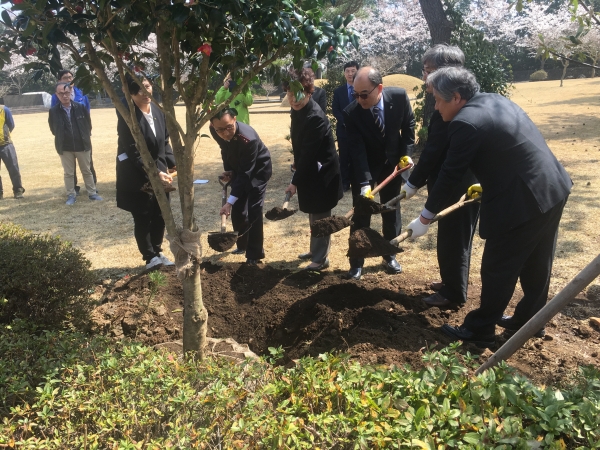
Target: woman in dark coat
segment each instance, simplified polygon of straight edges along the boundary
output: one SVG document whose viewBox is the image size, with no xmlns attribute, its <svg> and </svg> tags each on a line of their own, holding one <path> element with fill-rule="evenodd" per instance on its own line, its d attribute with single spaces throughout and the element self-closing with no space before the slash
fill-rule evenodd
<svg viewBox="0 0 600 450">
<path fill-rule="evenodd" d="M 117 129 L 118 135 L 118 154 L 116 163 L 117 173 L 117 206 L 122 209 L 131 212 L 134 222 L 134 235 L 140 252 L 146 263 L 146 269 L 161 265 L 173 265 L 162 252 L 162 245 L 165 228 L 165 224 L 156 197 L 152 194 L 141 191 L 142 186 L 150 181 L 144 169 L 141 157 L 131 132 L 124 119 L 117 111 L 118 121 Z M 169 143 L 169 134 L 167 130 L 165 116 L 133 79 L 127 78 L 128 86 L 135 106 L 137 119 L 148 148 L 155 162 L 160 178 L 164 181 L 172 182 L 172 177 L 168 172 L 176 166 L 172 149 Z M 152 87 L 148 80 L 143 79 L 143 84 L 148 93 L 152 94 Z"/>
<path fill-rule="evenodd" d="M 299 210 L 309 214 L 310 225 L 317 220 L 331 216 L 331 211 L 343 196 L 339 162 L 329 121 L 319 105 L 311 98 L 314 90 L 314 72 L 309 68 L 305 68 L 300 71 L 292 73 L 292 78 L 302 83 L 304 96 L 298 102 L 288 83 L 284 84 L 292 108 L 291 117 L 291 139 L 294 157 L 295 172 L 292 180 L 285 192 L 289 192 L 293 195 L 298 193 Z M 301 259 L 311 259 L 312 263 L 304 269 L 320 271 L 329 267 L 328 257 L 330 246 L 330 236 L 320 238 L 311 237 L 310 252 L 300 255 Z"/>
</svg>

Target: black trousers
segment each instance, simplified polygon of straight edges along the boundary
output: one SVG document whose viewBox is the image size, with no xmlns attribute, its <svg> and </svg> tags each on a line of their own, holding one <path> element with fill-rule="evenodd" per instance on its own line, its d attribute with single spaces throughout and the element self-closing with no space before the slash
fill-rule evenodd
<svg viewBox="0 0 600 450">
<path fill-rule="evenodd" d="M 165 223 L 157 201 L 154 199 L 149 204 L 149 208 L 142 212 L 132 212 L 134 223 L 134 234 L 138 248 L 143 258 L 147 263 L 161 252 L 165 228 Z"/>
<path fill-rule="evenodd" d="M 476 230 L 476 226 L 479 215 L 480 204 L 476 203 L 453 212 L 438 222 L 437 251 L 437 257 L 441 280 L 444 285 L 440 292 L 443 297 L 458 305 L 464 304 L 467 299 L 467 293 L 472 245 L 473 238 Z M 457 186 L 444 209 L 459 201 L 471 185 L 478 182 L 469 171 Z M 431 192 L 435 183 L 435 179 L 428 183 L 428 191 Z"/>
<path fill-rule="evenodd" d="M 545 213 L 539 215 L 504 234 L 486 239 L 481 268 L 482 291 L 480 308 L 470 312 L 464 319 L 464 326 L 474 332 L 482 334 L 494 334 L 496 322 L 500 319 L 509 302 L 519 279 L 524 295 L 516 307 L 514 317 L 520 322 L 526 322 L 544 306 L 547 300 L 551 273 L 559 224 L 566 201 L 565 199 Z"/>
<path fill-rule="evenodd" d="M 400 234 L 401 226 L 401 216 L 399 208 L 394 212 L 389 212 L 382 214 L 382 234 L 385 239 L 391 240 Z M 379 192 L 379 199 L 380 203 L 384 203 L 399 195 L 402 179 L 400 175 L 394 179 Z M 350 233 L 361 228 L 370 227 L 371 215 L 365 215 L 355 214 L 352 218 L 353 224 L 350 228 Z M 386 164 L 376 180 L 370 182 L 372 190 L 374 187 L 374 181 L 380 183 L 394 171 L 394 165 Z M 364 264 L 364 258 L 349 258 L 351 268 L 361 268 Z M 353 199 L 360 195 L 361 186 L 354 181 L 352 183 L 352 189 Z M 386 261 L 394 258 L 390 256 L 385 256 Z"/>
<path fill-rule="evenodd" d="M 254 187 L 246 194 L 240 196 L 232 207 L 231 214 L 231 218 L 234 231 L 238 231 L 241 236 L 237 239 L 237 245 L 238 249 L 245 250 L 247 259 L 261 259 L 265 257 L 264 249 L 263 218 L 263 212 L 264 200 L 266 192 L 266 182 L 264 184 Z"/>
<path fill-rule="evenodd" d="M 346 138 L 338 138 L 338 147 L 340 170 L 343 188 L 346 190 L 350 187 L 351 183 L 351 160 L 348 148 L 349 148 L 348 139 Z"/>
<path fill-rule="evenodd" d="M 97 189 L 97 180 L 96 173 L 94 168 L 92 154 L 92 150 L 90 150 L 90 170 L 92 174 L 94 182 L 95 183 Z M 75 162 L 74 179 L 74 184 L 76 188 L 76 191 L 79 192 L 79 187 L 77 184 L 78 180 L 77 179 L 77 162 Z"/>
</svg>

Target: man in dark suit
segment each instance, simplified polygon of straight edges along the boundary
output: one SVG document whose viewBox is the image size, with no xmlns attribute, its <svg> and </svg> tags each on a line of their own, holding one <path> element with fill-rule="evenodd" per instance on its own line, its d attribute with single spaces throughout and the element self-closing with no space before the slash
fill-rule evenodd
<svg viewBox="0 0 600 450">
<path fill-rule="evenodd" d="M 483 187 L 480 224 L 480 236 L 486 240 L 481 269 L 482 286 L 480 307 L 466 315 L 462 326 L 443 325 L 442 330 L 451 337 L 483 346 L 495 345 L 495 324 L 512 331 L 517 330 L 542 308 L 546 302 L 559 222 L 572 185 L 567 173 L 549 149 L 539 130 L 520 107 L 501 95 L 479 93 L 479 87 L 473 75 L 465 68 L 448 67 L 440 69 L 428 76 L 427 84 L 433 88 L 437 109 L 445 122 L 449 122 L 448 135 L 450 144 L 446 158 L 433 189 L 420 216 L 409 225 L 414 237 L 425 235 L 431 220 L 451 194 L 453 188 L 469 168 Z M 515 289 L 518 278 L 525 294 L 516 307 L 513 316 L 502 316 Z M 543 336 L 543 328 L 536 335 Z"/>
<path fill-rule="evenodd" d="M 358 100 L 351 103 L 344 111 L 344 120 L 352 163 L 352 192 L 354 197 L 361 195 L 369 196 L 375 183 L 380 183 L 391 174 L 403 156 L 411 155 L 415 136 L 414 131 L 415 119 L 407 94 L 403 88 L 383 88 L 381 74 L 373 67 L 363 67 L 355 75 L 353 97 Z M 384 238 L 390 240 L 399 235 L 401 226 L 400 209 L 393 213 L 382 214 L 382 230 Z M 401 187 L 401 177 L 397 177 L 380 191 L 380 201 L 384 203 L 398 195 Z M 364 262 L 363 258 L 350 258 L 350 270 L 346 277 L 352 279 L 360 279 Z M 350 232 L 370 225 L 370 215 L 355 214 Z M 393 256 L 384 256 L 384 264 L 389 273 L 399 273 L 403 270 Z"/>
<path fill-rule="evenodd" d="M 211 119 L 210 130 L 211 134 L 220 147 L 225 172 L 221 175 L 224 182 L 231 182 L 231 193 L 226 203 L 220 210 L 221 215 L 231 216 L 233 228 L 242 236 L 238 239 L 236 253 L 246 253 L 247 264 L 256 265 L 265 255 L 263 245 L 264 241 L 263 226 L 263 209 L 267 183 L 272 173 L 272 166 L 270 152 L 252 127 L 236 120 L 237 111 L 233 108 L 225 108 Z"/>
<path fill-rule="evenodd" d="M 338 149 L 343 188 L 345 192 L 350 189 L 351 181 L 351 162 L 348 147 L 348 141 L 347 134 L 344 123 L 343 111 L 354 99 L 352 95 L 354 91 L 353 85 L 354 83 L 354 77 L 360 66 L 356 61 L 349 61 L 344 66 L 344 75 L 346 79 L 346 83 L 334 90 L 334 94 L 332 106 L 332 111 L 337 121 L 336 128 L 336 133 L 338 145 Z"/>
<path fill-rule="evenodd" d="M 327 98 L 325 90 L 319 87 L 315 86 L 312 94 L 312 98 L 319 106 L 324 113 L 327 114 Z"/>
</svg>

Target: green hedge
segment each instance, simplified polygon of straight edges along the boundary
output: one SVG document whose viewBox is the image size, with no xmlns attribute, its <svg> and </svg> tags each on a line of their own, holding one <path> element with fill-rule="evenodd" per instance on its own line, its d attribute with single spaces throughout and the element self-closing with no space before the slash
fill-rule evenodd
<svg viewBox="0 0 600 450">
<path fill-rule="evenodd" d="M 24 318 L 41 324 L 52 325 L 61 325 L 67 322 L 80 321 L 86 318 L 90 308 L 89 295 L 94 283 L 94 277 L 90 270 L 91 264 L 78 249 L 73 248 L 71 244 L 50 236 L 32 234 L 20 226 L 0 221 L 0 322 L 8 322 L 15 318 Z"/>
<path fill-rule="evenodd" d="M 537 70 L 539 71 L 533 72 L 530 76 L 530 81 L 543 81 L 547 79 L 548 77 L 548 75 L 546 71 L 542 70 Z"/>
<path fill-rule="evenodd" d="M 504 365 L 478 377 L 471 376 L 474 358 L 457 356 L 457 345 L 424 356 L 426 366 L 423 370 L 362 366 L 344 357 L 323 354 L 317 359 L 303 358 L 292 368 L 278 367 L 264 361 L 246 362 L 239 365 L 210 358 L 202 362 L 182 361 L 168 354 L 153 351 L 135 343 L 115 343 L 73 332 L 40 332 L 18 321 L 0 331 L 0 443 L 22 449 L 107 448 L 135 449 L 240 448 L 342 449 L 403 448 L 519 449 L 534 448 L 599 448 L 598 418 L 600 414 L 600 371 L 588 367 L 564 389 L 540 388 L 512 372 Z"/>
</svg>

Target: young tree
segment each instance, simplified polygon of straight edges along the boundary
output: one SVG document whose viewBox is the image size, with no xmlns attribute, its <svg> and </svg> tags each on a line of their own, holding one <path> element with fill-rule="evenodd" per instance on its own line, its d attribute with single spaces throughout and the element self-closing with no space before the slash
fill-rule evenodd
<svg viewBox="0 0 600 450">
<path fill-rule="evenodd" d="M 239 83 L 231 95 L 236 95 L 277 59 L 291 54 L 296 67 L 300 67 L 303 59 L 328 57 L 333 60 L 349 41 L 357 48 L 358 36 L 348 27 L 351 17 L 336 16 L 331 23 L 321 20 L 326 0 L 303 0 L 300 6 L 288 0 L 173 0 L 80 0 L 13 0 L 12 12 L 1 11 L 6 30 L 0 38 L 0 64 L 7 63 L 8 51 L 33 59 L 28 68 L 56 72 L 62 68 L 59 49 L 65 49 L 77 64 L 76 78 L 78 86 L 85 90 L 96 80 L 102 85 L 131 130 L 162 212 L 184 290 L 184 351 L 203 357 L 208 316 L 202 301 L 200 273 L 200 232 L 194 218 L 194 151 L 201 128 L 228 103 L 214 104 L 215 92 L 209 88 L 211 81 L 221 84 L 229 72 Z M 159 78 L 155 85 L 161 93 L 162 103 L 158 106 L 164 111 L 177 163 L 183 223 L 176 224 L 157 171 L 137 122 L 133 102 L 125 80 L 126 72 L 139 82 L 142 76 L 149 76 L 146 59 L 156 62 Z M 175 90 L 185 104 L 185 124 L 177 123 L 174 107 Z M 116 68 L 125 98 L 124 104 L 111 82 L 112 67 Z M 156 39 L 156 53 L 142 49 L 153 33 Z M 293 85 L 299 97 L 302 92 Z"/>
</svg>

